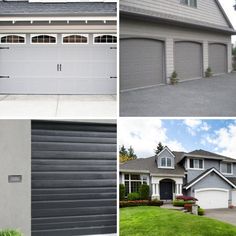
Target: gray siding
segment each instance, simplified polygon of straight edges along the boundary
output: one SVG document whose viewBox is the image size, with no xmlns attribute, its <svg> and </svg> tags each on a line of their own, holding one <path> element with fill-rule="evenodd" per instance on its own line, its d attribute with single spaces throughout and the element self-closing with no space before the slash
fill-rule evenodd
<svg viewBox="0 0 236 236">
<path fill-rule="evenodd" d="M 160 156 L 158 156 L 158 167 L 162 166 L 161 165 L 161 158 L 164 157 L 170 157 L 172 160 L 172 166 L 174 169 L 175 161 L 175 160 L 173 156 L 166 150 L 162 152 Z"/>
<path fill-rule="evenodd" d="M 215 1 L 216 0 L 198 0 L 198 7 L 196 8 L 189 7 L 182 4 L 180 4 L 180 0 L 155 0 L 157 1 L 151 0 L 138 1 L 136 0 L 122 0 L 119 2 L 123 5 L 133 7 L 137 7 L 142 9 L 147 10 L 155 11 L 163 13 L 177 16 L 183 18 L 187 18 L 195 20 L 197 20 L 209 23 L 228 27 L 228 24 L 224 17 Z"/>
</svg>

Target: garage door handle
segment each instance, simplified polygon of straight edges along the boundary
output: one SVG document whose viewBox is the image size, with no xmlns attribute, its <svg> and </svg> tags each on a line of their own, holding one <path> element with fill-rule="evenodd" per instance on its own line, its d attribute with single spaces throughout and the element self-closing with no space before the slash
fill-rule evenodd
<svg viewBox="0 0 236 236">
<path fill-rule="evenodd" d="M 2 50 L 7 49 L 11 49 L 8 47 L 0 47 L 0 49 L 4 49 Z"/>
<path fill-rule="evenodd" d="M 59 71 L 59 64 L 57 64 L 57 71 Z"/>
<path fill-rule="evenodd" d="M 10 76 L 0 76 L 0 78 L 10 78 Z"/>
<path fill-rule="evenodd" d="M 59 69 L 61 72 L 62 70 L 62 64 L 60 64 Z"/>
<path fill-rule="evenodd" d="M 117 79 L 117 77 L 113 76 L 111 76 L 110 79 Z"/>
<path fill-rule="evenodd" d="M 110 49 L 114 49 L 114 50 L 118 48 L 116 47 L 110 47 Z"/>
</svg>

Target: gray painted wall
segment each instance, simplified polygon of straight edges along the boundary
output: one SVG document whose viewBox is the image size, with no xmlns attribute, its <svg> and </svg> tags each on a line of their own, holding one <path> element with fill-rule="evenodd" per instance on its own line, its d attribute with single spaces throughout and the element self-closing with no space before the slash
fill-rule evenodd
<svg viewBox="0 0 236 236">
<path fill-rule="evenodd" d="M 228 27 L 228 24 L 218 7 L 215 0 L 197 0 L 198 4 L 197 8 L 190 7 L 182 4 L 180 4 L 180 0 L 154 0 L 156 1 L 150 0 L 145 0 L 141 1 L 133 0 L 121 0 L 120 2 L 122 5 L 141 8 L 141 9 L 155 11 L 163 13 L 167 13 L 173 15 L 178 16 L 182 18 L 187 18 L 191 19 L 210 23 L 222 26 L 224 26 Z"/>
<path fill-rule="evenodd" d="M 156 158 L 158 158 L 158 162 L 156 163 L 158 163 L 158 167 L 161 167 L 161 158 L 164 157 L 170 157 L 172 160 L 172 168 L 174 168 L 175 163 L 175 159 L 174 158 L 169 151 L 165 150 Z"/>
<path fill-rule="evenodd" d="M 0 182 L 1 189 L 0 200 L 0 228 L 12 228 L 21 230 L 24 234 L 24 236 L 31 236 L 31 124 L 29 120 L 1 120 L 0 123 L 0 162 L 0 171 L 1 175 Z M 23 179 L 22 183 L 8 183 L 8 175 L 22 175 Z"/>
</svg>

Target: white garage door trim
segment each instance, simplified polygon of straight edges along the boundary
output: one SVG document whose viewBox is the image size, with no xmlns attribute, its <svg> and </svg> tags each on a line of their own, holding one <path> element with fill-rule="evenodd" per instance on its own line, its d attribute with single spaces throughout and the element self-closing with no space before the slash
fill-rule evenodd
<svg viewBox="0 0 236 236">
<path fill-rule="evenodd" d="M 236 190 L 233 190 L 232 193 L 232 205 L 236 206 Z"/>
<path fill-rule="evenodd" d="M 216 191 L 223 192 L 227 193 L 227 203 L 223 204 L 222 205 L 222 206 L 216 207 L 206 207 L 202 204 L 203 205 L 202 207 L 200 202 L 199 204 L 200 200 L 198 203 L 198 205 L 201 205 L 199 206 L 205 209 L 215 209 L 220 208 L 218 209 L 222 208 L 228 208 L 229 198 L 229 190 L 221 188 L 201 188 L 203 189 L 199 189 L 195 190 L 195 199 L 196 197 L 199 201 L 197 194 L 203 192 L 212 191 Z M 216 201 L 215 201 L 216 203 L 218 202 Z M 224 207 L 223 206 L 224 205 Z"/>
</svg>

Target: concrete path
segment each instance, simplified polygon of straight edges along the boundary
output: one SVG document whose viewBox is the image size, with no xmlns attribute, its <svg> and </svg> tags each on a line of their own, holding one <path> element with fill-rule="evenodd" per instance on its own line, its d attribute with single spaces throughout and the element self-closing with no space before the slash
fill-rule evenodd
<svg viewBox="0 0 236 236">
<path fill-rule="evenodd" d="M 36 118 L 66 118 L 70 119 L 85 118 L 112 118 L 110 119 L 116 118 L 117 109 L 116 96 L 108 95 L 0 95 L 0 118 L 28 118 L 32 119 Z"/>
<path fill-rule="evenodd" d="M 212 210 L 206 210 L 206 214 L 205 217 L 216 219 L 222 221 L 236 226 L 236 209 L 216 209 Z"/>
<path fill-rule="evenodd" d="M 231 73 L 218 76 L 212 78 L 195 80 L 180 83 L 174 86 L 172 85 L 167 85 L 133 91 L 120 93 L 120 112 L 121 116 L 139 116 L 178 117 L 188 116 L 201 117 L 223 117 L 236 116 L 236 73 Z"/>
</svg>

